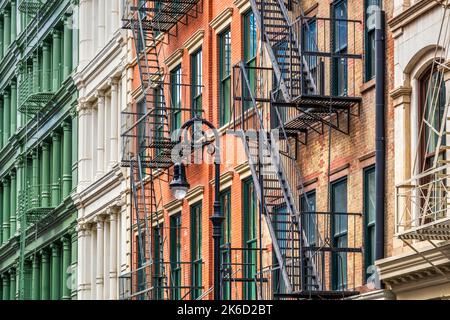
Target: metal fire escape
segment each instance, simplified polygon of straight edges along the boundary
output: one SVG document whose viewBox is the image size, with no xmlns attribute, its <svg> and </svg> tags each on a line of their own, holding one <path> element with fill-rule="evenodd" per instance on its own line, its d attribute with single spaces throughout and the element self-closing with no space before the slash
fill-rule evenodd
<svg viewBox="0 0 450 320">
<path fill-rule="evenodd" d="M 272 273 L 272 284 L 262 281 L 259 290 L 261 298 L 328 299 L 337 299 L 357 294 L 354 279 L 353 287 L 334 284 L 330 276 L 331 270 L 349 262 L 349 255 L 358 256 L 362 251 L 362 243 L 352 242 L 353 246 L 339 246 L 331 241 L 333 226 L 336 222 L 357 228 L 355 222 L 362 216 L 358 213 L 334 212 L 328 197 L 328 212 L 316 212 L 314 208 L 302 208 L 301 201 L 310 202 L 304 190 L 298 148 L 299 144 L 308 142 L 308 133 L 312 131 L 321 134 L 328 128 L 331 148 L 331 130 L 349 134 L 351 111 L 359 106 L 361 99 L 355 96 L 355 66 L 361 58 L 352 43 L 347 45 L 348 51 L 337 51 L 335 28 L 343 27 L 346 41 L 354 40 L 361 23 L 332 15 L 328 18 L 306 17 L 302 11 L 300 1 L 268 0 L 264 1 L 250 0 L 251 6 L 262 46 L 257 67 L 247 65 L 243 62 L 235 66 L 233 86 L 234 96 L 233 117 L 234 129 L 241 134 L 259 201 L 267 228 L 271 236 L 275 265 L 267 271 L 260 270 L 260 275 Z M 333 74 L 339 73 L 339 67 L 345 67 L 347 76 L 340 85 L 334 81 Z M 311 41 L 306 41 L 306 34 L 313 34 Z M 264 56 L 268 56 L 270 61 L 264 62 Z"/>
<path fill-rule="evenodd" d="M 440 242 L 450 240 L 450 216 L 449 212 L 450 198 L 449 173 L 450 175 L 450 147 L 449 140 L 450 100 L 448 84 L 445 80 L 444 74 L 449 72 L 450 50 L 450 0 L 437 1 L 442 7 L 441 26 L 426 91 L 426 96 L 424 100 L 424 110 L 418 135 L 418 143 L 412 168 L 412 178 L 396 186 L 396 235 L 400 239 L 440 274 L 448 279 L 448 275 L 431 261 L 421 252 L 419 243 L 427 242 L 433 247 L 441 251 L 442 255 L 449 258 L 447 250 L 440 249 Z"/>
<path fill-rule="evenodd" d="M 175 264 L 167 261 L 165 234 L 168 225 L 161 214 L 163 203 L 162 194 L 157 192 L 157 186 L 166 175 L 168 179 L 169 168 L 172 167 L 171 152 L 175 144 L 170 138 L 173 130 L 172 115 L 177 112 L 191 111 L 191 109 L 175 106 L 169 95 L 167 77 L 160 64 L 165 37 L 170 36 L 179 23 L 183 23 L 189 13 L 199 11 L 199 0 L 190 0 L 176 1 L 162 0 L 132 1 L 123 2 L 123 28 L 132 31 L 143 99 L 122 112 L 122 166 L 130 168 L 130 182 L 131 186 L 133 230 L 136 234 L 137 244 L 132 250 L 136 252 L 137 261 L 131 273 L 121 278 L 121 299 L 184 299 L 194 289 L 188 284 L 175 281 L 174 277 L 179 277 L 180 270 L 187 272 L 190 266 L 183 265 L 193 263 L 179 261 Z M 178 86 L 188 86 L 178 82 Z M 180 277 L 182 282 L 185 277 Z"/>
</svg>

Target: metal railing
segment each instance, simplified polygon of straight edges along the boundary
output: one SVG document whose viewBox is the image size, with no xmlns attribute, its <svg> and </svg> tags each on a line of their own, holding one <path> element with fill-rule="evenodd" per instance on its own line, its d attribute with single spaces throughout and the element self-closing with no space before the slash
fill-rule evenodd
<svg viewBox="0 0 450 320">
<path fill-rule="evenodd" d="M 18 88 L 19 92 L 19 111 L 25 114 L 35 114 L 42 110 L 52 99 L 54 95 L 50 88 L 50 82 L 48 85 L 48 89 L 44 90 L 41 85 L 41 75 L 43 74 L 42 70 L 40 70 L 27 72 L 22 74 L 20 79 Z M 59 72 L 59 68 L 58 70 L 53 72 Z"/>
<path fill-rule="evenodd" d="M 60 184 L 51 184 L 47 185 L 37 185 L 29 186 L 24 190 L 19 191 L 19 211 L 21 215 L 26 215 L 26 224 L 33 224 L 37 222 L 53 210 L 57 206 L 54 202 L 56 196 L 58 199 L 61 193 L 61 188 Z"/>
</svg>

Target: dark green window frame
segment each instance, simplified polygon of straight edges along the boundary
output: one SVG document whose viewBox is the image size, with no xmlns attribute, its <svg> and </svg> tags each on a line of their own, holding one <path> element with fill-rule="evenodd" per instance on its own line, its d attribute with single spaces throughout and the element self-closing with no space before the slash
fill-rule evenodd
<svg viewBox="0 0 450 320">
<path fill-rule="evenodd" d="M 256 196 L 253 181 L 250 179 L 243 181 L 243 245 L 246 250 L 244 250 L 244 277 L 248 279 L 254 279 L 256 275 L 257 269 L 257 208 Z M 245 300 L 252 300 L 256 299 L 256 283 L 253 281 L 246 281 L 243 286 L 243 295 Z"/>
<path fill-rule="evenodd" d="M 348 53 L 348 21 L 342 21 L 348 19 L 347 0 L 340 0 L 334 2 L 332 5 L 332 12 L 334 21 L 333 30 L 333 54 L 338 56 L 333 57 L 333 94 L 336 96 L 347 96 L 348 92 L 348 59 L 341 56 Z"/>
<path fill-rule="evenodd" d="M 192 108 L 191 106 L 192 114 L 192 118 L 196 115 L 201 116 L 202 110 L 202 83 L 203 69 L 202 60 L 203 62 L 202 53 L 202 48 L 191 55 L 191 92 Z"/>
<path fill-rule="evenodd" d="M 303 30 L 303 50 L 309 54 L 305 54 L 305 59 L 308 65 L 309 70 L 312 78 L 317 86 L 319 84 L 317 83 L 318 77 L 318 62 L 317 55 L 314 53 L 318 51 L 317 44 L 317 20 L 314 16 L 314 18 L 310 18 L 304 23 Z"/>
<path fill-rule="evenodd" d="M 175 131 L 181 127 L 181 123 L 182 93 L 182 82 L 181 65 L 178 66 L 171 70 L 170 73 L 171 110 L 171 132 Z"/>
<path fill-rule="evenodd" d="M 231 261 L 231 254 L 230 250 L 231 244 L 231 189 L 229 188 L 220 192 L 219 198 L 221 209 L 221 213 L 225 218 L 223 225 L 222 235 L 221 242 L 221 252 L 222 268 L 223 272 L 222 276 L 230 276 L 232 269 L 230 265 Z M 227 300 L 231 299 L 231 281 L 227 280 L 223 280 L 222 292 L 221 296 L 223 300 Z"/>
<path fill-rule="evenodd" d="M 250 85 L 250 89 L 254 93 L 256 89 L 256 70 L 257 64 L 256 66 L 257 54 L 257 31 L 256 20 L 253 12 L 251 10 L 244 14 L 243 18 L 244 26 L 243 38 L 244 46 L 244 61 L 248 69 L 247 72 L 248 80 Z M 244 104 L 244 109 L 247 110 L 251 107 L 251 101 L 245 101 Z M 244 98 L 250 98 L 250 93 L 246 91 Z M 244 88 L 248 88 L 247 87 L 244 82 Z"/>
<path fill-rule="evenodd" d="M 164 127 L 165 107 L 163 95 L 163 91 L 162 87 L 158 87 L 153 89 L 154 99 L 154 106 L 155 110 L 154 115 L 155 137 L 155 141 L 161 141 L 164 137 Z M 163 151 L 158 146 L 155 150 L 157 156 Z"/>
<path fill-rule="evenodd" d="M 220 92 L 219 110 L 220 114 L 220 126 L 227 124 L 231 119 L 231 52 L 231 32 L 229 28 L 219 35 L 219 70 Z"/>
<path fill-rule="evenodd" d="M 372 275 L 368 273 L 368 267 L 373 266 L 375 262 L 375 222 L 376 224 L 375 213 L 375 166 L 370 167 L 365 169 L 363 173 L 364 175 L 364 222 L 365 230 L 364 234 L 365 240 L 365 254 L 364 258 L 365 262 L 366 280 Z"/>
<path fill-rule="evenodd" d="M 365 81 L 369 81 L 375 77 L 375 32 L 374 15 L 376 11 L 376 7 L 380 7 L 381 5 L 380 0 L 364 0 L 365 2 L 364 10 L 365 24 L 364 36 L 365 42 Z"/>
<path fill-rule="evenodd" d="M 194 300 L 200 297 L 202 292 L 202 228 L 202 201 L 191 206 L 190 210 L 191 214 L 191 261 L 192 265 L 191 270 L 191 299 Z"/>
<path fill-rule="evenodd" d="M 181 299 L 181 213 L 171 215 L 170 220 L 170 260 L 171 268 L 170 281 L 172 289 L 171 290 L 171 300 L 177 300 Z"/>
<path fill-rule="evenodd" d="M 154 274 L 153 278 L 154 294 L 154 300 L 162 300 L 164 296 L 163 297 L 164 292 L 163 283 L 164 285 L 163 278 L 163 262 L 161 252 L 164 237 L 163 232 L 164 229 L 162 224 L 153 228 L 153 256 L 154 266 L 153 270 Z"/>
<path fill-rule="evenodd" d="M 300 200 L 301 208 L 301 212 L 309 213 L 303 215 L 302 223 L 305 229 L 306 237 L 308 241 L 309 246 L 317 246 L 317 214 L 315 214 L 316 210 L 316 191 L 314 190 L 307 193 L 301 196 L 301 202 Z"/>
<path fill-rule="evenodd" d="M 289 228 L 286 222 L 288 221 L 287 211 L 287 207 L 284 205 L 275 208 L 275 213 L 273 222 L 275 227 L 279 246 L 280 246 L 281 254 L 284 255 L 287 249 L 281 249 L 287 247 L 287 237 L 288 239 L 287 228 Z M 280 268 L 276 268 L 273 272 L 273 289 L 274 293 L 280 294 L 287 293 L 284 281 Z M 273 258 L 273 264 L 278 267 L 280 265 L 278 260 L 274 253 Z"/>
<path fill-rule="evenodd" d="M 336 248 L 347 248 L 348 244 L 348 224 L 347 207 L 348 203 L 347 186 L 347 178 L 345 177 L 331 184 L 331 197 L 332 223 L 331 227 L 332 237 L 332 245 Z M 331 276 L 332 288 L 334 290 L 345 290 L 347 286 L 347 252 L 333 252 L 331 257 L 332 263 L 332 272 Z"/>
</svg>

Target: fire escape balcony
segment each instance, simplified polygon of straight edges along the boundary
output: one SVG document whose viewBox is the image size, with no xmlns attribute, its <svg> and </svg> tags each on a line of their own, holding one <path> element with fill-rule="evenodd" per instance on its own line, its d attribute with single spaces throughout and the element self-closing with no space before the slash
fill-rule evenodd
<svg viewBox="0 0 450 320">
<path fill-rule="evenodd" d="M 34 224 L 38 222 L 44 217 L 54 210 L 56 206 L 52 202 L 52 189 L 55 185 L 39 185 L 35 186 L 28 186 L 26 189 L 19 192 L 19 209 L 21 214 L 25 216 L 27 225 Z"/>
<path fill-rule="evenodd" d="M 18 110 L 22 113 L 32 115 L 36 114 L 42 110 L 42 108 L 50 102 L 54 96 L 53 92 L 41 89 L 38 84 L 41 72 L 37 71 L 35 73 L 31 72 L 32 73 L 23 74 L 19 83 L 19 106 Z"/>
<path fill-rule="evenodd" d="M 32 16 L 36 15 L 43 6 L 52 2 L 54 1 L 52 0 L 20 0 L 18 6 L 19 11 L 27 14 L 31 16 Z"/>
<path fill-rule="evenodd" d="M 450 186 L 449 182 L 450 174 L 450 166 L 446 165 L 421 174 L 406 182 L 396 187 L 396 234 L 399 239 L 404 240 L 409 240 L 430 241 L 435 240 L 439 241 L 450 240 Z"/>
</svg>

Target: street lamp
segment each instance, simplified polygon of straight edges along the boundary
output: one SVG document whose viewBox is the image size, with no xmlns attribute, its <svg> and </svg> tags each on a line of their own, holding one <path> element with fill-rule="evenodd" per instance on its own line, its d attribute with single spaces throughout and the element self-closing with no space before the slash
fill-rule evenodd
<svg viewBox="0 0 450 320">
<path fill-rule="evenodd" d="M 213 214 L 210 218 L 213 228 L 214 258 L 214 300 L 221 300 L 220 262 L 220 243 L 222 236 L 222 227 L 224 219 L 220 211 L 220 202 L 219 198 L 220 188 L 220 154 L 218 146 L 218 136 L 216 135 L 214 146 L 215 183 L 215 194 L 213 208 Z M 169 186 L 175 198 L 180 200 L 184 199 L 189 188 L 189 184 L 186 178 L 185 165 L 180 162 L 175 164 L 174 169 L 174 177 Z M 194 118 L 184 123 L 181 127 L 181 131 L 186 130 L 193 126 L 195 124 L 200 122 L 208 127 L 216 133 L 217 131 L 214 125 L 208 121 L 197 116 L 194 117 Z"/>
</svg>

